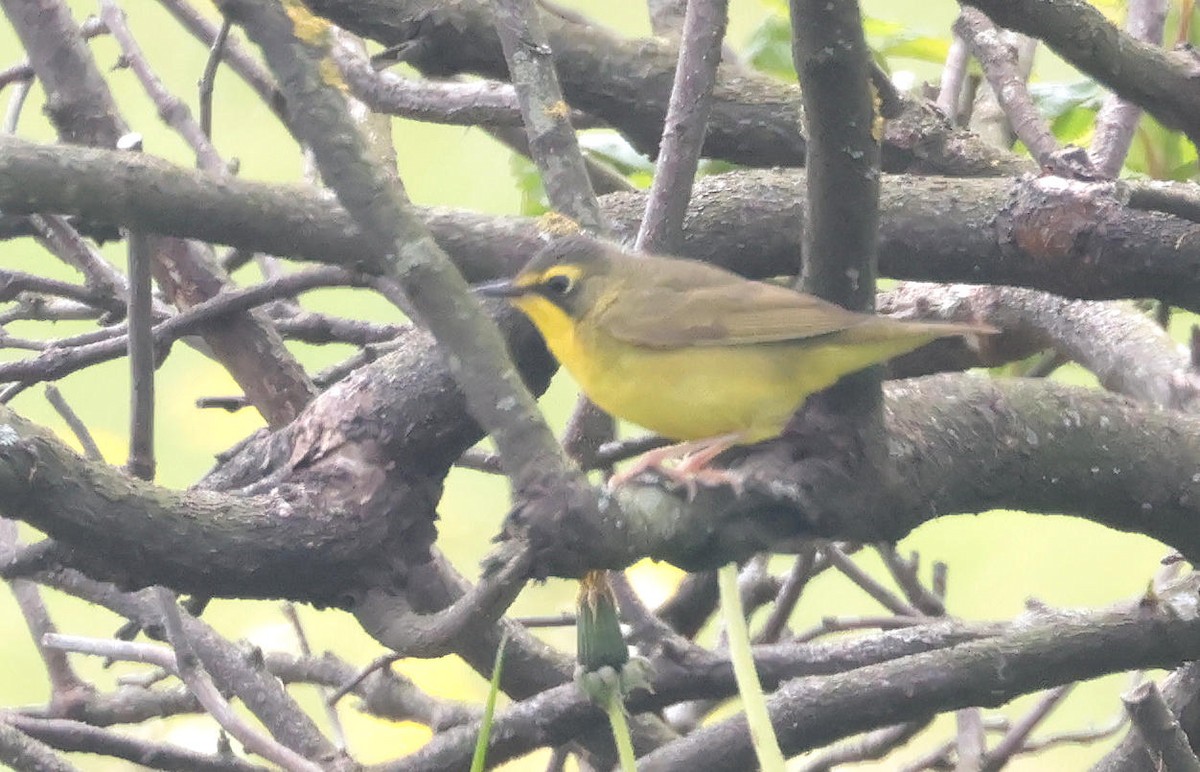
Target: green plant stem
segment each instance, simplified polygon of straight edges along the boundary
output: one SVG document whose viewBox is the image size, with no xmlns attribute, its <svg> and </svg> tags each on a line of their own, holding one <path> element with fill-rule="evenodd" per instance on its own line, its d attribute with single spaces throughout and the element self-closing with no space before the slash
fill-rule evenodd
<svg viewBox="0 0 1200 772">
<path fill-rule="evenodd" d="M 471 772 L 483 772 L 485 766 L 496 702 L 500 687 L 500 680 L 503 668 L 505 651 L 508 633 L 504 633 L 498 645 L 488 694 L 486 700 L 479 734 L 472 758 Z"/>
<path fill-rule="evenodd" d="M 721 605 L 725 619 L 729 653 L 759 765 L 763 772 L 782 772 L 787 768 L 768 714 L 765 698 L 754 664 L 748 627 L 744 614 L 738 586 L 738 570 L 736 562 L 722 567 L 718 572 L 718 581 Z"/>
<path fill-rule="evenodd" d="M 619 762 L 622 772 L 636 772 L 636 758 L 627 721 L 625 716 L 624 699 L 619 689 L 612 689 L 605 702 L 606 712 L 609 718 L 615 743 L 618 751 Z"/>
</svg>

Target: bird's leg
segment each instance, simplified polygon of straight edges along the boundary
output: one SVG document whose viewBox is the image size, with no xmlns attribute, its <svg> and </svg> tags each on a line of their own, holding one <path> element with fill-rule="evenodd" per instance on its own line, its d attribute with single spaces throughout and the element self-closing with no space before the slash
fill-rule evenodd
<svg viewBox="0 0 1200 772">
<path fill-rule="evenodd" d="M 697 482 L 713 485 L 727 483 L 740 488 L 741 479 L 725 471 L 705 468 L 711 461 L 726 450 L 743 440 L 742 434 L 737 432 L 704 439 L 683 442 L 650 451 L 636 458 L 629 467 L 613 475 L 609 483 L 609 487 L 616 487 L 625 483 L 647 470 L 654 470 L 689 489 L 689 498 L 694 497 Z M 674 468 L 664 466 L 664 462 L 682 457 L 680 464 Z"/>
<path fill-rule="evenodd" d="M 710 486 L 727 485 L 731 486 L 739 497 L 743 493 L 744 479 L 740 474 L 724 469 L 714 469 L 707 466 L 720 454 L 744 440 L 743 434 L 732 433 L 708 439 L 708 446 L 685 457 L 675 469 L 663 470 L 669 476 L 685 485 L 689 493 L 689 500 L 695 497 L 697 483 Z"/>
<path fill-rule="evenodd" d="M 709 439 L 702 440 L 688 441 L 669 445 L 646 452 L 632 460 L 628 466 L 622 470 L 613 474 L 609 481 L 609 487 L 616 487 L 624 484 L 647 470 L 662 470 L 664 462 L 693 453 L 706 447 Z"/>
<path fill-rule="evenodd" d="M 735 445 L 742 439 L 742 433 L 730 433 L 699 441 L 701 447 L 686 452 L 683 459 L 675 470 L 681 474 L 692 475 L 707 469 L 708 464 L 719 455 Z"/>
</svg>

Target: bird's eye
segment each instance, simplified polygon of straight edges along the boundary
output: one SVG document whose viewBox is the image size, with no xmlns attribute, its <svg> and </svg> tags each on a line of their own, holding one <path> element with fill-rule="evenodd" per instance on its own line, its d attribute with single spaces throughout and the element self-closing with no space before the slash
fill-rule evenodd
<svg viewBox="0 0 1200 772">
<path fill-rule="evenodd" d="M 550 291 L 559 295 L 565 295 L 572 288 L 572 283 L 569 277 L 560 274 L 551 277 L 545 281 L 544 286 Z"/>
</svg>

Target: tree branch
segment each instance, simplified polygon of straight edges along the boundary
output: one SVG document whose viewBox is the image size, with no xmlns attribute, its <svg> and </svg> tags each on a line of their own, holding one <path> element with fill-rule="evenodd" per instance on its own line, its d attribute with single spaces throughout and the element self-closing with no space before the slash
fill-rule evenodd
<svg viewBox="0 0 1200 772">
<path fill-rule="evenodd" d="M 1143 111 L 1138 105 L 1115 94 L 1108 94 L 1096 116 L 1094 135 L 1089 152 L 1095 167 L 1105 177 L 1115 178 L 1119 176 Z M 1141 41 L 1154 46 L 1161 46 L 1168 7 L 1166 0 L 1133 0 L 1126 8 L 1128 34 Z"/>
<path fill-rule="evenodd" d="M 969 705 L 999 705 L 1022 694 L 1107 673 L 1138 668 L 1141 663 L 1176 663 L 1192 657 L 1200 647 L 1200 623 L 1184 598 L 1186 587 L 1149 609 L 1135 603 L 1086 614 L 1040 610 L 1003 625 L 973 626 L 951 621 L 879 634 L 868 639 L 804 645 L 787 644 L 755 647 L 756 668 L 766 688 L 788 697 L 772 699 L 773 718 L 789 753 L 815 748 L 851 735 Z M 496 716 L 487 757 L 498 763 L 540 747 L 564 743 L 603 715 L 576 689 L 566 685 L 515 704 Z M 709 655 L 697 660 L 668 652 L 654 660 L 653 690 L 635 692 L 626 705 L 631 712 L 653 710 L 688 699 L 728 697 L 737 691 L 728 659 Z M 743 720 L 735 719 L 700 730 L 638 761 L 649 769 L 747 769 L 755 763 Z M 386 767 L 390 772 L 453 769 L 468 763 L 479 730 L 477 722 L 442 732 L 419 751 Z M 784 728 L 777 715 L 782 712 L 798 724 Z"/>
<path fill-rule="evenodd" d="M 954 180 L 885 176 L 881 193 L 880 272 L 894 278 L 1031 286 L 1075 298 L 1154 297 L 1190 310 L 1200 310 L 1200 245 L 1190 234 L 1200 211 L 1188 186 L 1141 187 L 1122 183 L 1086 183 L 1058 178 Z M 12 214 L 55 211 L 131 228 L 237 246 L 250 250 L 361 269 L 370 246 L 342 208 L 310 189 L 233 180 L 215 180 L 152 158 L 90 149 L 43 146 L 0 135 L 0 209 Z M 747 171 L 698 179 L 678 254 L 719 264 L 756 279 L 795 272 L 802 225 L 797 213 L 805 204 L 807 192 L 794 171 Z M 437 241 L 470 281 L 514 274 L 541 244 L 534 221 L 439 209 L 418 210 Z M 618 239 L 634 240 L 645 209 L 644 193 L 616 193 L 603 197 L 605 212 Z M 1135 192 L 1143 203 L 1137 209 L 1125 202 Z M 1174 213 L 1164 218 L 1143 208 Z"/>
<path fill-rule="evenodd" d="M 56 0 L 41 0 L 33 5 L 6 0 L 2 3 L 30 57 L 30 61 L 48 97 L 51 118 L 61 137 L 70 142 L 114 149 L 129 130 L 65 4 Z M 284 346 L 281 338 L 264 321 L 249 314 L 236 315 L 204 331 L 214 357 L 223 364 L 271 426 L 282 426 L 292 419 L 315 392 L 302 369 Z M 182 308 L 206 300 L 222 290 L 229 280 L 207 251 L 194 242 L 155 237 L 150 244 L 156 279 L 171 300 Z"/>
<path fill-rule="evenodd" d="M 796 754 L 851 734 L 958 708 L 970 706 L 999 706 L 1019 694 L 1094 677 L 1102 673 L 1173 664 L 1196 656 L 1200 648 L 1200 620 L 1183 596 L 1196 587 L 1183 584 L 1175 595 L 1150 604 L 1136 603 L 1088 617 L 1057 613 L 1005 635 L 962 644 L 947 650 L 920 654 L 824 678 L 803 678 L 784 683 L 770 700 L 772 717 L 785 753 Z M 649 771 L 702 767 L 707 770 L 742 770 L 753 764 L 754 755 L 744 721 L 737 717 L 705 728 L 640 760 L 639 768 Z M 1161 639 L 1171 628 L 1172 641 Z"/>
<path fill-rule="evenodd" d="M 730 465 L 748 480 L 741 497 L 720 489 L 702 489 L 689 504 L 683 491 L 671 493 L 657 487 L 625 486 L 605 504 L 601 519 L 561 524 L 569 533 L 578 529 L 588 557 L 579 562 L 574 549 L 552 556 L 551 572 L 574 577 L 584 568 L 621 567 L 648 555 L 691 570 L 710 567 L 763 550 L 790 551 L 814 536 L 864 542 L 897 541 L 919 524 L 943 514 L 999 508 L 1079 516 L 1115 529 L 1149 534 L 1187 555 L 1200 556 L 1194 525 L 1200 513 L 1200 483 L 1192 480 L 1200 459 L 1200 445 L 1191 437 L 1193 419 L 1185 415 L 1143 410 L 1116 396 L 1048 383 L 942 376 L 890 384 L 885 407 L 886 439 L 898 468 L 893 482 L 873 476 L 867 486 L 853 449 L 862 438 L 839 436 L 818 420 L 801 433 L 747 449 L 744 460 Z"/>
<path fill-rule="evenodd" d="M 1183 131 L 1195 143 L 1200 137 L 1200 86 L 1194 76 L 1194 62 L 1191 52 L 1169 53 L 1118 29 L 1086 0 L 962 0 L 963 4 L 978 8 L 1000 26 L 1019 31 L 1043 41 L 1072 65 L 1111 89 L 1120 96 L 1141 106 L 1167 126 Z"/>
<path fill-rule="evenodd" d="M 565 97 L 571 106 L 596 116 L 622 133 L 638 150 L 651 157 L 657 157 L 677 56 L 675 43 L 663 38 L 624 39 L 600 27 L 543 11 L 542 18 Z M 366 5 L 345 0 L 310 0 L 307 6 L 344 28 L 388 46 L 402 47 L 407 61 L 432 77 L 469 72 L 493 79 L 505 79 L 508 73 L 489 3 L 470 0 L 448 6 L 435 0 L 384 0 Z M 800 130 L 798 89 L 755 72 L 731 68 L 717 80 L 703 155 L 753 166 L 792 166 L 802 164 L 806 144 Z M 914 101 L 908 101 L 903 116 L 890 127 L 884 166 L 887 170 L 970 175 L 1014 174 L 1028 165 L 1010 153 L 985 146 L 969 134 L 950 129 L 934 110 Z"/>
<path fill-rule="evenodd" d="M 37 772 L 75 772 L 76 768 L 65 760 L 48 745 L 26 734 L 9 722 L 6 717 L 0 716 L 0 761 L 15 770 L 37 770 Z"/>
</svg>

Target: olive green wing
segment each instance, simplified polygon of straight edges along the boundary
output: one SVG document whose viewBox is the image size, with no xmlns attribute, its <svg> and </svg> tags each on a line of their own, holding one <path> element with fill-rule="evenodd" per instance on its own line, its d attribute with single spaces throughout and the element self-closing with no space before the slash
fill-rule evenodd
<svg viewBox="0 0 1200 772">
<path fill-rule="evenodd" d="M 736 345 L 802 340 L 828 335 L 864 325 L 871 326 L 876 317 L 852 312 L 813 296 L 792 291 L 782 287 L 738 279 L 727 283 L 683 289 L 660 285 L 649 287 L 626 287 L 596 315 L 595 323 L 613 337 L 630 344 L 654 348 Z"/>
</svg>

